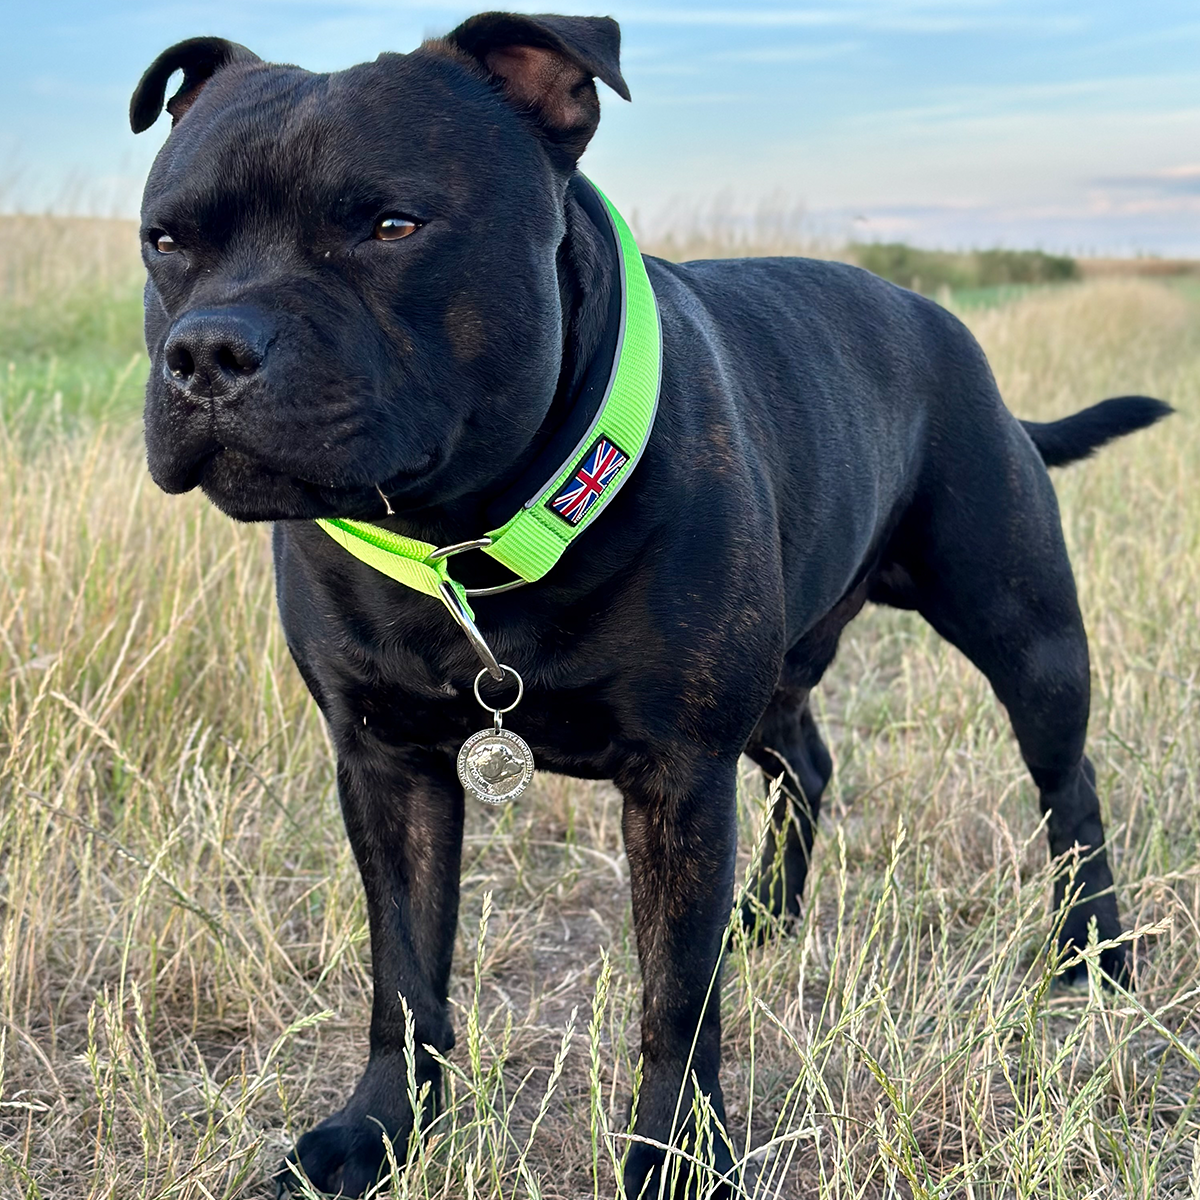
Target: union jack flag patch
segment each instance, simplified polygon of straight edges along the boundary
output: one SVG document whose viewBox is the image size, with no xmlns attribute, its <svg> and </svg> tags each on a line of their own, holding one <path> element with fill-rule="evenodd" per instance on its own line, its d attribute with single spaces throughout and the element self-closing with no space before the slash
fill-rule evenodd
<svg viewBox="0 0 1200 1200">
<path fill-rule="evenodd" d="M 573 526 L 579 525 L 628 460 L 628 456 L 606 437 L 601 436 L 591 448 L 575 472 L 547 503 L 548 507 Z"/>
</svg>

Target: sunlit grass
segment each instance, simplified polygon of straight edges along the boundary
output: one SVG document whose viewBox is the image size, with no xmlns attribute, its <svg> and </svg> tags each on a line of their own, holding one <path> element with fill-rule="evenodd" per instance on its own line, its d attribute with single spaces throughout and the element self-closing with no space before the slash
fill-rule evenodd
<svg viewBox="0 0 1200 1200">
<path fill-rule="evenodd" d="M 1055 476 L 1094 653 L 1091 737 L 1124 915 L 1138 939 L 1136 997 L 1055 990 L 1043 948 L 1054 923 L 1036 797 L 987 682 L 911 614 L 871 610 L 852 627 L 816 701 L 836 762 L 801 928 L 756 950 L 735 938 L 724 978 L 726 1135 L 746 1165 L 744 1196 L 1154 1197 L 1199 1195 L 1200 718 L 1200 296 L 1137 280 L 1073 285 L 966 312 L 1016 413 L 1046 419 L 1123 390 L 1162 395 L 1181 409 L 1169 422 Z M 227 1197 L 260 1195 L 292 1139 L 343 1102 L 364 1062 L 370 989 L 364 905 L 338 813 L 326 733 L 289 660 L 274 609 L 267 530 L 233 525 L 196 496 L 165 498 L 146 479 L 132 396 L 85 404 L 112 386 L 106 371 L 39 377 L 54 346 L 89 346 L 67 317 L 0 386 L 0 1195 L 27 1197 Z M 446 1114 L 425 1140 L 395 1148 L 397 1194 L 454 1197 L 613 1197 L 637 1066 L 638 979 L 616 793 L 609 787 L 544 776 L 510 812 L 470 808 L 453 998 L 458 1045 L 449 1058 Z M 61 271 L 72 298 L 95 284 L 47 255 L 5 302 L 25 314 L 47 303 L 36 273 Z M 743 872 L 759 835 L 766 801 L 748 770 L 741 808 Z M 134 316 L 117 304 L 114 344 L 136 352 Z"/>
<path fill-rule="evenodd" d="M 136 226 L 130 221 L 58 217 L 7 217 L 0 217 L 0 372 L 5 372 L 6 411 L 10 426 L 27 424 L 20 414 L 28 407 L 71 425 L 80 415 L 95 418 L 136 413 L 144 384 L 145 353 L 141 336 L 141 299 L 143 274 L 138 257 Z"/>
</svg>

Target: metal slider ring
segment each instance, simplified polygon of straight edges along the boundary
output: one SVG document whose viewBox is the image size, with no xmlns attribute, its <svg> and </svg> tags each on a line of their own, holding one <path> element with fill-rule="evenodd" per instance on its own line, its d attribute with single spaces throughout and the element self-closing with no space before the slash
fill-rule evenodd
<svg viewBox="0 0 1200 1200">
<path fill-rule="evenodd" d="M 484 549 L 492 545 L 492 539 L 487 536 L 480 538 L 453 544 L 436 549 L 429 554 L 426 561 L 430 563 L 438 562 L 450 557 L 477 549 Z"/>
<path fill-rule="evenodd" d="M 486 536 L 481 538 L 453 544 L 435 549 L 428 557 L 426 561 L 432 564 L 454 556 L 474 550 L 482 550 L 492 545 L 492 539 Z M 509 582 L 482 588 L 465 588 L 464 593 L 470 598 L 501 594 L 526 585 L 528 581 L 519 577 Z"/>
</svg>

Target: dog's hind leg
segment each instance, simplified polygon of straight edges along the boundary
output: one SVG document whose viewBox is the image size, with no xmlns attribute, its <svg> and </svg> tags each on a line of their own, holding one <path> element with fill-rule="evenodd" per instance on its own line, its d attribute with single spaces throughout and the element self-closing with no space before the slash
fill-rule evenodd
<svg viewBox="0 0 1200 1200">
<path fill-rule="evenodd" d="M 832 761 L 811 714 L 809 689 L 781 687 L 774 695 L 746 748 L 746 754 L 762 769 L 768 781 L 781 779 L 756 876 L 742 907 L 742 919 L 747 930 L 764 929 L 762 917 L 798 916 L 810 860 L 821 798 L 832 771 Z"/>
<path fill-rule="evenodd" d="M 1021 753 L 1039 791 L 1052 855 L 1058 857 L 1078 848 L 1082 858 L 1072 884 L 1079 897 L 1066 916 L 1059 939 L 1063 947 L 1086 945 L 1090 920 L 1095 919 L 1100 940 L 1116 937 L 1121 929 L 1092 767 L 1083 753 L 1090 702 L 1088 645 L 1061 528 L 1056 498 L 1046 470 L 1014 420 L 975 436 L 989 439 L 990 468 L 966 455 L 937 474 L 936 485 L 926 488 L 898 530 L 872 598 L 915 608 L 984 672 L 1008 713 Z M 1128 975 L 1124 946 L 1102 952 L 1101 967 L 1112 978 L 1122 980 Z M 1062 904 L 1070 878 L 1065 873 L 1056 881 L 1055 906 Z M 1071 982 L 1086 974 L 1082 963 L 1070 971 Z"/>
</svg>

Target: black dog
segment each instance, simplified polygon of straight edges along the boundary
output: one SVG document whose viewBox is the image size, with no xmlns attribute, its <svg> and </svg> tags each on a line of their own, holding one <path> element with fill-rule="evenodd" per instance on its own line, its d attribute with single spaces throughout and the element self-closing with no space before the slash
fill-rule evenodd
<svg viewBox="0 0 1200 1200">
<path fill-rule="evenodd" d="M 150 375 L 145 416 L 150 473 L 170 493 L 199 487 L 234 519 L 273 521 L 278 600 L 291 651 L 334 736 L 343 813 L 367 894 L 375 986 L 368 1067 L 345 1107 L 299 1140 L 294 1159 L 317 1187 L 357 1196 L 375 1180 L 383 1158 L 380 1124 L 403 1145 L 413 1123 L 404 1068 L 401 995 L 415 1013 L 417 1044 L 451 1049 L 447 992 L 457 911 L 464 794 L 454 771 L 457 748 L 482 722 L 470 685 L 479 663 L 439 603 L 392 583 L 337 547 L 309 518 L 365 518 L 440 545 L 475 537 L 511 514 L 510 496 L 609 367 L 615 251 L 574 168 L 600 118 L 594 77 L 627 98 L 613 20 L 486 14 L 415 50 L 327 76 L 263 63 L 243 47 L 209 37 L 179 44 L 155 60 L 132 98 L 135 131 L 155 122 L 173 71 L 185 78 L 167 107 L 176 123 L 148 178 L 142 217 Z M 1019 422 L 1004 408 L 981 350 L 963 326 L 939 306 L 849 266 L 802 260 L 672 263 L 648 259 L 665 344 L 659 415 L 645 455 L 623 490 L 541 583 L 479 602 L 479 624 L 501 661 L 517 665 L 528 686 L 518 725 L 543 767 L 577 777 L 614 779 L 621 791 L 644 995 L 638 1134 L 678 1144 L 673 1114 L 690 1112 L 693 1075 L 721 1118 L 719 1004 L 708 999 L 733 901 L 736 770 L 742 752 L 787 781 L 757 899 L 775 914 L 797 913 L 821 794 L 832 767 L 807 703 L 847 624 L 867 601 L 915 609 L 981 668 L 1006 708 L 1049 819 L 1050 851 L 1090 850 L 1061 940 L 1081 945 L 1093 917 L 1103 940 L 1121 932 L 1091 766 L 1083 753 L 1089 703 L 1088 648 L 1047 470 L 1170 411 L 1157 401 L 1123 397 L 1046 426 Z M 624 1172 L 632 1196 L 660 1170 L 662 1150 L 636 1142 Z M 509 579 L 499 564 L 458 559 L 454 571 L 471 586 Z M 420 1049 L 416 1072 L 438 1098 L 438 1066 Z M 1123 949 L 1101 956 L 1109 976 L 1125 975 Z M 733 1165 L 718 1142 L 717 1169 Z"/>
</svg>

